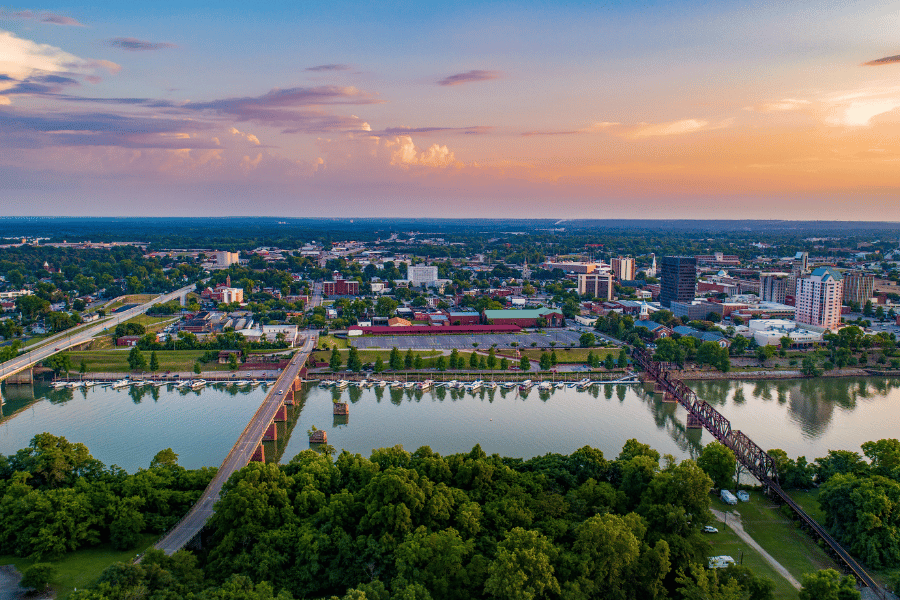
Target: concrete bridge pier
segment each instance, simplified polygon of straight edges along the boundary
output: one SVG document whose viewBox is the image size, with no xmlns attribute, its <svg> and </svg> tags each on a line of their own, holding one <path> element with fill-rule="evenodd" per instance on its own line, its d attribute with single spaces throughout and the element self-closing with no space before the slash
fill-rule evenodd
<svg viewBox="0 0 900 600">
<path fill-rule="evenodd" d="M 691 413 L 688 413 L 687 418 L 686 427 L 689 429 L 702 429 L 702 424 L 699 418 L 698 418 Z"/>
<path fill-rule="evenodd" d="M 264 448 L 262 443 L 260 443 L 254 453 L 250 460 L 252 462 L 265 462 L 265 455 Z"/>
<path fill-rule="evenodd" d="M 276 413 L 274 417 L 274 422 L 284 422 L 288 421 L 288 417 L 286 405 L 283 403 Z"/>
<path fill-rule="evenodd" d="M 263 436 L 263 441 L 276 441 L 278 437 L 277 434 L 277 424 L 273 420 L 269 425 L 266 431 Z"/>
<path fill-rule="evenodd" d="M 34 367 L 32 366 L 10 376 L 5 380 L 7 384 L 12 384 L 16 385 L 25 384 L 34 384 Z"/>
<path fill-rule="evenodd" d="M 677 403 L 677 399 L 676 399 L 675 395 L 668 392 L 665 392 L 663 396 L 663 402 L 666 403 Z"/>
</svg>

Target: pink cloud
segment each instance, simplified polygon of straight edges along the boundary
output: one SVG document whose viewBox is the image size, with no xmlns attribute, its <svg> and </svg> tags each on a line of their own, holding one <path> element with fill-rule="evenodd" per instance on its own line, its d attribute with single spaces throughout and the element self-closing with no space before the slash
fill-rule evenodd
<svg viewBox="0 0 900 600">
<path fill-rule="evenodd" d="M 84 26 L 83 24 L 72 18 L 46 11 L 38 13 L 29 10 L 19 11 L 9 11 L 4 9 L 0 9 L 0 18 L 31 20 L 38 22 L 66 26 Z"/>
<path fill-rule="evenodd" d="M 462 73 L 451 75 L 437 82 L 438 85 L 445 86 L 451 86 L 474 82 L 494 80 L 501 77 L 502 73 L 498 71 L 478 70 L 473 70 Z"/>
</svg>

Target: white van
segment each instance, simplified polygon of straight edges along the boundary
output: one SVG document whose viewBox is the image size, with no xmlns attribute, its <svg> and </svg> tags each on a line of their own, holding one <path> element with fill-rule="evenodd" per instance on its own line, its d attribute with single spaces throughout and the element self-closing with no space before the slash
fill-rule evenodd
<svg viewBox="0 0 900 600">
<path fill-rule="evenodd" d="M 736 563 L 732 557 L 725 555 L 720 556 L 708 557 L 708 568 L 712 569 L 717 568 L 725 568 L 731 565 L 733 565 Z"/>
</svg>

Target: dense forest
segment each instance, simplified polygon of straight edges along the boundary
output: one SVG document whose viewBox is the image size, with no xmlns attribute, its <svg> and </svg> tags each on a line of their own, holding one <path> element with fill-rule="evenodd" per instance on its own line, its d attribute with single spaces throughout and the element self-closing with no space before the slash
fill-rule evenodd
<svg viewBox="0 0 900 600">
<path fill-rule="evenodd" d="M 169 558 L 151 549 L 136 563 L 110 565 L 93 587 L 71 595 L 74 600 L 116 600 L 128 598 L 212 600 L 322 598 L 351 600 L 508 599 L 652 599 L 763 600 L 773 598 L 775 583 L 741 566 L 707 570 L 708 545 L 702 528 L 711 521 L 711 489 L 733 484 L 735 457 L 716 441 L 706 446 L 698 459 L 677 462 L 632 438 L 612 461 L 588 445 L 569 455 L 549 454 L 527 460 L 488 455 L 477 445 L 469 452 L 442 456 L 425 446 L 411 453 L 399 446 L 374 450 L 368 459 L 358 454 L 303 451 L 285 465 L 252 463 L 227 481 L 199 552 L 182 551 Z M 183 470 L 171 448 L 159 452 L 146 468 L 132 475 L 94 460 L 85 446 L 44 432 L 14 455 L 0 458 L 0 552 L 50 561 L 76 549 L 108 542 L 120 549 L 133 548 L 146 534 L 166 531 L 190 507 L 215 473 L 214 469 Z M 774 450 L 785 487 L 822 486 L 820 501 L 831 529 L 873 568 L 897 564 L 900 441 L 882 440 L 862 445 L 867 462 L 857 453 L 836 450 L 810 463 Z M 852 580 L 830 570 L 805 576 L 800 598 L 858 599 Z"/>
</svg>

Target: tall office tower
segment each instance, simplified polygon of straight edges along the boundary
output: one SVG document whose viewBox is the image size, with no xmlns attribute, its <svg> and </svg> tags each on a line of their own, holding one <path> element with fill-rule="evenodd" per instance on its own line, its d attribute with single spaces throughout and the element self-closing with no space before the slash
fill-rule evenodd
<svg viewBox="0 0 900 600">
<path fill-rule="evenodd" d="M 586 274 L 578 274 L 577 285 L 577 290 L 580 295 L 589 294 L 597 298 L 610 300 L 614 299 L 614 286 L 612 273 L 608 271 L 596 271 Z"/>
<path fill-rule="evenodd" d="M 833 331 L 840 325 L 841 303 L 843 295 L 843 278 L 837 270 L 830 266 L 816 268 L 811 275 L 797 280 L 796 299 L 796 322 L 823 327 Z"/>
<path fill-rule="evenodd" d="M 785 303 L 790 277 L 787 273 L 760 273 L 760 298 L 764 301 L 768 301 L 781 303 Z"/>
<path fill-rule="evenodd" d="M 635 275 L 635 266 L 634 259 L 629 257 L 619 257 L 611 259 L 611 268 L 617 279 L 629 281 L 634 279 Z"/>
<path fill-rule="evenodd" d="M 843 298 L 844 302 L 853 302 L 862 305 L 873 297 L 874 291 L 874 274 L 870 274 L 859 271 L 848 271 L 843 273 Z"/>
<path fill-rule="evenodd" d="M 697 262 L 695 257 L 673 256 L 667 256 L 662 258 L 662 266 L 660 300 L 662 306 L 669 308 L 672 301 L 689 303 L 695 299 L 697 286 L 696 280 L 697 274 Z"/>
</svg>

